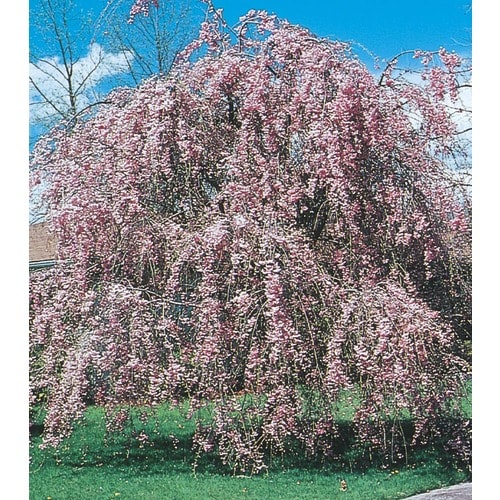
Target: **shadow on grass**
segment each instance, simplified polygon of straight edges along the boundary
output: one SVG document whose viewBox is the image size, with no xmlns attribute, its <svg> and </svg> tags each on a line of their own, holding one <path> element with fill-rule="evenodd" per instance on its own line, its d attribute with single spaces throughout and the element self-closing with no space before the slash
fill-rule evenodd
<svg viewBox="0 0 500 500">
<path fill-rule="evenodd" d="M 34 438 L 39 437 L 43 434 L 44 430 L 44 425 L 40 423 L 30 423 L 29 429 L 29 433 L 30 439 Z"/>
<path fill-rule="evenodd" d="M 72 437 L 58 450 L 41 450 L 37 448 L 42 439 L 43 425 L 36 422 L 29 428 L 34 462 L 54 461 L 75 468 L 107 467 L 111 469 L 132 468 L 139 474 L 163 474 L 167 471 L 190 474 L 196 461 L 196 473 L 225 475 L 232 474 L 232 469 L 223 463 L 214 451 L 196 458 L 193 448 L 194 424 L 185 421 L 182 425 L 178 416 L 163 422 L 149 433 L 150 439 L 143 443 L 136 439 L 137 429 L 127 434 L 109 435 L 95 416 L 89 422 L 77 426 Z M 357 440 L 355 428 L 352 422 L 341 422 L 338 426 L 338 434 L 328 452 L 322 455 L 311 456 L 306 454 L 303 446 L 297 442 L 289 442 L 286 453 L 278 455 L 267 452 L 266 459 L 270 471 L 299 469 L 303 471 L 333 473 L 344 471 L 361 474 L 369 469 L 402 467 L 413 464 L 418 465 L 431 461 L 438 462 L 447 468 L 465 467 L 447 449 L 443 438 L 433 438 L 430 443 L 413 446 L 409 446 L 415 429 L 412 421 L 407 420 L 400 423 L 400 435 L 383 451 L 373 449 Z M 444 418 L 440 425 L 444 429 L 457 427 L 459 422 Z"/>
</svg>

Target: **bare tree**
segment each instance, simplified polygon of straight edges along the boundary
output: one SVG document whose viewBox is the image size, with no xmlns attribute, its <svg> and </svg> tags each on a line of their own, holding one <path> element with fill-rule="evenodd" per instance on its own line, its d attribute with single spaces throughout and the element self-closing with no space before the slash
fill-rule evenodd
<svg viewBox="0 0 500 500">
<path fill-rule="evenodd" d="M 130 1 L 116 0 L 109 3 L 100 16 L 96 28 L 102 33 L 103 39 L 109 49 L 126 55 L 129 72 L 126 76 L 132 78 L 134 84 L 138 84 L 146 78 L 155 75 L 164 75 L 168 73 L 177 53 L 181 50 L 196 36 L 199 22 L 205 15 L 206 8 L 199 1 L 187 0 L 160 2 L 157 7 L 153 6 L 149 9 L 148 15 L 138 15 L 130 22 Z"/>
<path fill-rule="evenodd" d="M 147 77 L 168 73 L 176 55 L 195 35 L 198 17 L 202 19 L 205 9 L 192 7 L 195 1 L 161 2 L 158 7 L 152 8 L 147 16 L 139 15 L 130 23 L 130 2 L 122 0 L 111 0 L 101 12 L 84 14 L 72 0 L 38 0 L 33 3 L 30 15 L 30 126 L 31 143 L 61 120 L 72 122 L 85 110 L 100 102 L 111 89 L 118 86 L 135 86 Z"/>
<path fill-rule="evenodd" d="M 90 13 L 84 14 L 72 0 L 37 0 L 31 4 L 30 21 L 30 50 L 29 57 L 30 69 L 29 73 L 30 91 L 30 141 L 31 145 L 58 123 L 74 123 L 81 113 L 104 99 L 106 89 L 103 83 L 115 74 L 128 71 L 129 54 L 111 53 L 94 39 L 95 17 Z M 33 188 L 30 194 L 30 222 L 41 220 L 46 216 L 40 201 L 40 196 L 46 186 L 41 185 Z"/>
<path fill-rule="evenodd" d="M 92 19 L 83 17 L 82 13 L 78 12 L 71 0 L 42 0 L 38 2 L 36 11 L 30 12 L 30 109 L 32 122 L 46 128 L 53 126 L 58 120 L 73 118 L 86 106 L 91 102 L 89 90 L 97 77 L 104 58 L 104 52 L 97 46 L 91 46 L 91 27 Z M 81 45 L 89 47 L 89 53 L 82 57 L 80 50 Z"/>
</svg>

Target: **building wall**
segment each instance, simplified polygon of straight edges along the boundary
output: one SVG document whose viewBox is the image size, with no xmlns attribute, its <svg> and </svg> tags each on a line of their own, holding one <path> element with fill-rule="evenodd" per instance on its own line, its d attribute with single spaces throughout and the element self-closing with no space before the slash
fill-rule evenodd
<svg viewBox="0 0 500 500">
<path fill-rule="evenodd" d="M 43 223 L 34 224 L 29 226 L 29 254 L 30 268 L 34 267 L 38 267 L 43 263 L 54 263 L 55 259 L 56 242 L 54 236 L 50 234 L 47 223 L 43 222 Z"/>
</svg>

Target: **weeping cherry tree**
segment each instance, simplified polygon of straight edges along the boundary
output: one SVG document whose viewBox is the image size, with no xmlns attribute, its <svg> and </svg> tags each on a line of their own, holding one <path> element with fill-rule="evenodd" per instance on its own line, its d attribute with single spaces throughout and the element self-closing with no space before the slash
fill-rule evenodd
<svg viewBox="0 0 500 500">
<path fill-rule="evenodd" d="M 212 418 L 198 419 L 193 444 L 198 454 L 214 452 L 236 470 L 258 471 L 268 466 L 267 457 L 299 444 L 307 455 L 334 458 L 339 431 L 335 410 L 338 401 L 352 396 L 357 440 L 372 451 L 394 452 L 443 434 L 442 417 L 458 414 L 457 399 L 470 368 L 459 347 L 470 320 L 470 196 L 456 177 L 452 161 L 464 153 L 450 107 L 458 110 L 463 63 L 454 52 L 416 53 L 423 74 L 419 83 L 404 79 L 393 63 L 375 77 L 344 43 L 328 40 L 262 12 L 250 11 L 234 29 L 225 25 L 220 11 L 212 9 L 196 40 L 185 49 L 168 75 L 149 79 L 135 89 L 116 89 L 98 111 L 68 127 L 57 127 L 39 141 L 31 157 L 32 184 L 43 183 L 49 224 L 58 242 L 56 267 L 30 275 L 30 403 L 46 407 L 44 446 L 57 446 L 69 435 L 89 404 L 105 407 L 109 431 L 124 429 L 131 408 L 189 404 L 192 419 L 209 407 Z M 403 434 L 401 422 L 410 415 L 414 424 L 410 443 Z M 463 453 L 468 442 L 450 431 L 449 441 Z"/>
</svg>

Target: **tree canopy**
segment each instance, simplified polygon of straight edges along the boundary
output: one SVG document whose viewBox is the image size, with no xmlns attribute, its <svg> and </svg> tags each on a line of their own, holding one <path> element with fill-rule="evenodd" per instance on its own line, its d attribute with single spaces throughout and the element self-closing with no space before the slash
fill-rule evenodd
<svg viewBox="0 0 500 500">
<path fill-rule="evenodd" d="M 432 436 L 470 369 L 461 347 L 470 331 L 470 199 L 453 172 L 452 163 L 462 151 L 450 107 L 460 108 L 457 97 L 463 63 L 454 52 L 418 53 L 424 76 L 417 84 L 399 75 L 394 62 L 375 77 L 343 43 L 319 38 L 307 30 L 258 11 L 250 11 L 234 29 L 226 27 L 219 11 L 212 10 L 196 40 L 185 49 L 168 75 L 151 78 L 135 89 L 115 89 L 98 111 L 68 127 L 55 128 L 37 144 L 31 159 L 32 184 L 43 183 L 49 221 L 58 241 L 58 267 L 32 274 L 30 281 L 30 395 L 33 406 L 41 399 L 46 403 L 45 445 L 58 445 L 90 403 L 107 407 L 110 429 L 124 427 L 128 408 L 189 401 L 192 414 L 210 405 L 214 419 L 199 422 L 193 444 L 201 452 L 216 450 L 224 461 L 238 468 L 259 470 L 265 466 L 266 449 L 284 451 L 291 441 L 299 441 L 310 454 L 329 454 L 334 447 L 338 425 L 332 408 L 343 394 L 357 394 L 355 420 L 357 436 L 375 449 L 384 449 L 388 427 L 397 443 L 400 419 L 409 412 L 415 420 L 414 442 Z"/>
</svg>

